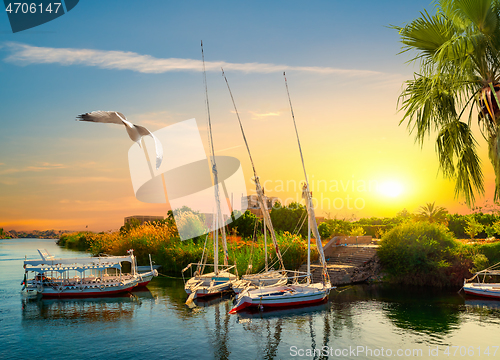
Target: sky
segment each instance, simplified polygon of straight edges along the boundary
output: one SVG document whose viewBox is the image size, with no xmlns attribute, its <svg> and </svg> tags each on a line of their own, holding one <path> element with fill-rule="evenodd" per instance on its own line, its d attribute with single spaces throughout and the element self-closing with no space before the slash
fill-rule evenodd
<svg viewBox="0 0 500 360">
<path fill-rule="evenodd" d="M 398 34 L 390 25 L 401 26 L 415 18 L 425 9 L 432 12 L 433 6 L 429 0 L 403 1 L 392 0 L 347 2 L 333 1 L 192 1 L 84 0 L 64 16 L 29 30 L 12 33 L 6 13 L 0 14 L 0 226 L 7 230 L 53 229 L 106 231 L 118 229 L 127 215 L 165 215 L 170 205 L 143 203 L 136 198 L 130 176 L 128 150 L 133 144 L 122 127 L 111 124 L 96 124 L 74 121 L 77 115 L 96 110 L 120 111 L 130 121 L 154 131 L 195 117 L 205 149 L 208 154 L 207 123 L 200 43 L 203 39 L 208 93 L 215 153 L 240 159 L 249 195 L 254 192 L 250 179 L 253 175 L 231 100 L 219 68 L 224 67 L 246 134 L 258 174 L 268 196 L 276 196 L 284 203 L 300 200 L 300 184 L 303 174 L 283 76 L 285 70 L 317 214 L 332 218 L 391 217 L 403 209 L 414 212 L 427 203 L 434 202 L 452 212 L 466 213 L 470 211 L 454 193 L 454 183 L 443 178 L 439 170 L 432 136 L 420 147 L 401 120 L 397 104 L 404 81 L 411 79 L 418 67 L 408 63 L 410 54 L 402 54 Z M 486 196 L 477 200 L 479 206 L 493 197 L 494 178 L 485 143 L 476 131 L 485 175 Z"/>
</svg>

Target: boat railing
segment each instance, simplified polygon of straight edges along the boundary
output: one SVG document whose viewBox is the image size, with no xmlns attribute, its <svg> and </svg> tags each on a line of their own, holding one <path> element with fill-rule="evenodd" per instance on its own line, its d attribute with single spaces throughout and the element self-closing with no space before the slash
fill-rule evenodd
<svg viewBox="0 0 500 360">
<path fill-rule="evenodd" d="M 311 274 L 310 274 L 306 272 L 296 271 L 290 270 L 286 270 L 288 280 L 293 280 L 294 283 L 298 283 L 300 279 L 300 281 L 311 281 Z"/>
<path fill-rule="evenodd" d="M 189 270 L 190 270 L 190 277 L 201 275 L 205 274 L 205 273 L 209 273 L 211 271 L 205 271 L 201 274 L 198 273 L 199 269 L 206 268 L 211 268 L 215 269 L 215 264 L 194 263 L 190 263 L 183 269 L 182 270 L 182 275 L 184 279 L 184 273 Z M 223 271 L 228 272 L 233 269 L 236 269 L 236 265 L 219 265 L 221 264 L 217 265 L 219 271 Z M 197 270 L 193 270 L 194 267 Z"/>
</svg>

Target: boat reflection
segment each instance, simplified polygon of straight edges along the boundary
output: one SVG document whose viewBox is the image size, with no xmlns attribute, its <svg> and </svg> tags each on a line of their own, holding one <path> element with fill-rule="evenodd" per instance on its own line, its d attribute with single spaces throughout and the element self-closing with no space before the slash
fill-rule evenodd
<svg viewBox="0 0 500 360">
<path fill-rule="evenodd" d="M 465 301 L 465 305 L 466 311 L 468 315 L 472 315 L 478 317 L 482 323 L 488 322 L 494 324 L 500 324 L 500 300 L 487 299 L 481 298 L 474 298 L 468 296 Z"/>
<path fill-rule="evenodd" d="M 225 302 L 229 302 L 230 304 L 233 302 L 229 301 L 234 298 L 234 294 L 230 293 L 227 293 L 220 296 L 202 298 L 198 298 L 194 299 L 194 304 L 199 307 L 203 308 L 215 305 Z"/>
<path fill-rule="evenodd" d="M 141 306 L 143 301 L 153 299 L 153 296 L 148 289 L 110 297 L 67 299 L 48 299 L 40 298 L 34 299 L 22 298 L 22 319 L 24 324 L 29 325 L 34 321 L 59 320 L 94 322 L 116 322 L 131 319 L 136 309 Z"/>
<path fill-rule="evenodd" d="M 236 314 L 237 316 L 238 322 L 246 322 L 240 320 L 253 319 L 262 319 L 285 318 L 296 318 L 296 317 L 328 310 L 330 305 L 327 299 L 326 299 L 320 303 L 314 304 L 308 306 L 304 306 L 281 308 L 266 308 L 262 310 L 255 308 L 246 308 L 240 311 Z"/>
<path fill-rule="evenodd" d="M 471 308 L 482 308 L 492 310 L 500 310 L 500 300 L 498 300 L 479 298 L 467 297 L 465 301 L 465 303 L 466 307 Z"/>
<path fill-rule="evenodd" d="M 251 338 L 254 340 L 261 352 L 263 359 L 273 359 L 277 357 L 279 352 L 279 348 L 284 339 L 283 334 L 292 328 L 298 333 L 302 334 L 301 338 L 306 341 L 311 349 L 320 349 L 329 345 L 332 335 L 333 311 L 333 302 L 326 300 L 321 303 L 313 305 L 293 308 L 273 309 L 261 311 L 252 309 L 244 309 L 236 314 L 237 320 L 242 326 L 245 331 L 252 333 Z"/>
</svg>

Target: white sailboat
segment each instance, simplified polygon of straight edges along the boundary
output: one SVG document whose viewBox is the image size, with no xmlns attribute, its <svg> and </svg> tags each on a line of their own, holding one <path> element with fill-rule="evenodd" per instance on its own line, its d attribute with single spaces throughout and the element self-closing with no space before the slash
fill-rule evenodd
<svg viewBox="0 0 500 360">
<path fill-rule="evenodd" d="M 498 263 L 488 268 L 478 272 L 470 279 L 464 280 L 463 290 L 467 295 L 483 297 L 494 299 L 500 299 L 500 283 L 498 282 L 500 278 L 500 263 Z M 493 278 L 495 282 L 491 282 Z"/>
<path fill-rule="evenodd" d="M 256 274 L 244 274 L 241 279 L 233 283 L 232 287 L 234 292 L 238 294 L 245 290 L 253 289 L 272 286 L 283 285 L 287 283 L 287 277 L 280 249 L 279 248 L 267 205 L 266 198 L 258 177 L 245 134 L 233 96 L 224 72 L 222 69 L 222 74 L 226 82 L 237 117 L 253 170 L 254 175 L 253 179 L 256 187 L 257 201 L 263 216 L 264 234 L 265 266 L 264 271 Z M 269 269 L 267 249 L 267 230 L 271 235 L 272 241 L 274 246 L 279 264 L 279 269 Z M 253 265 L 249 263 L 249 269 Z"/>
<path fill-rule="evenodd" d="M 185 292 L 189 295 L 186 304 L 190 305 L 194 299 L 198 297 L 218 295 L 226 291 L 231 290 L 232 283 L 237 280 L 237 276 L 229 271 L 237 266 L 229 266 L 228 261 L 228 255 L 225 228 L 225 222 L 222 215 L 219 191 L 219 184 L 215 154 L 213 142 L 208 96 L 206 76 L 203 48 L 202 42 L 201 47 L 203 63 L 204 82 L 205 88 L 208 119 L 209 145 L 211 153 L 211 166 L 214 184 L 216 210 L 213 236 L 214 252 L 214 264 L 206 264 L 203 255 L 201 263 L 194 264 L 190 264 L 182 271 L 183 273 L 195 265 L 196 270 L 192 277 L 185 283 Z M 221 231 L 224 256 L 224 265 L 218 265 L 218 241 L 219 239 L 218 232 L 219 227 Z M 206 266 L 213 266 L 214 272 L 203 273 Z"/>
<path fill-rule="evenodd" d="M 301 148 L 300 141 L 290 100 L 291 111 L 297 137 L 305 178 L 305 182 L 302 192 L 302 197 L 306 200 L 306 204 L 308 215 L 308 250 L 307 273 L 305 276 L 298 274 L 294 277 L 294 283 L 286 285 L 263 288 L 259 288 L 251 290 L 245 290 L 238 296 L 237 303 L 229 313 L 233 314 L 245 308 L 253 306 L 263 309 L 267 307 L 279 307 L 300 306 L 317 303 L 325 300 L 332 288 L 327 270 L 323 249 L 315 217 L 314 208 L 312 202 L 312 195 L 309 189 L 309 185 Z M 311 230 L 314 232 L 323 273 L 322 281 L 315 283 L 311 282 L 310 263 L 310 236 Z M 306 281 L 302 283 L 298 282 L 299 278 L 305 277 Z M 288 87 L 286 84 L 287 90 L 288 94 Z"/>
<path fill-rule="evenodd" d="M 200 263 L 192 263 L 182 270 L 183 275 L 189 269 L 197 268 L 185 284 L 185 292 L 189 295 L 186 304 L 191 304 L 193 300 L 199 297 L 205 297 L 218 295 L 231 290 L 232 284 L 237 280 L 237 276 L 229 271 L 235 269 L 235 265 L 228 265 L 228 261 L 227 256 L 224 256 L 224 265 L 219 265 L 218 252 L 218 228 L 214 225 L 219 223 L 218 219 L 214 224 L 213 238 L 214 254 L 214 264 L 206 264 L 205 248 Z M 206 267 L 213 268 L 212 272 L 205 273 Z M 225 242 L 225 231 L 222 229 L 223 235 L 223 242 Z M 227 254 L 227 250 L 225 247 L 225 254 Z"/>
</svg>

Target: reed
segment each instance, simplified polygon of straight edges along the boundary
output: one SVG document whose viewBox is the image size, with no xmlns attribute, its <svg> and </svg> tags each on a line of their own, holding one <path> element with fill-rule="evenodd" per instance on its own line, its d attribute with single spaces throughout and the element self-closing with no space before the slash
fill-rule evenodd
<svg viewBox="0 0 500 360">
<path fill-rule="evenodd" d="M 128 249 L 133 249 L 140 265 L 149 265 L 149 253 L 154 263 L 162 266 L 161 272 L 169 275 L 180 276 L 182 270 L 187 264 L 199 262 L 203 252 L 203 248 L 206 240 L 208 258 L 207 263 L 213 263 L 213 240 L 204 236 L 199 238 L 181 241 L 178 235 L 175 225 L 167 223 L 145 223 L 126 232 L 96 233 L 82 232 L 63 234 L 58 242 L 60 246 L 88 251 L 93 255 L 105 254 L 114 255 L 125 255 Z M 235 236 L 228 236 L 228 245 L 229 263 L 237 265 L 238 275 L 258 272 L 265 268 L 263 238 L 262 234 L 254 241 Z M 283 257 L 285 267 L 289 270 L 297 270 L 307 259 L 307 242 L 299 235 L 293 235 L 287 232 L 277 234 L 277 238 Z M 269 240 L 267 250 L 270 265 L 276 262 L 275 250 Z M 319 257 L 316 246 L 311 244 L 311 256 L 313 262 Z M 219 258 L 221 264 L 223 257 L 222 246 L 219 246 Z M 250 270 L 248 264 L 252 264 Z M 275 263 L 274 268 L 278 267 Z"/>
</svg>

